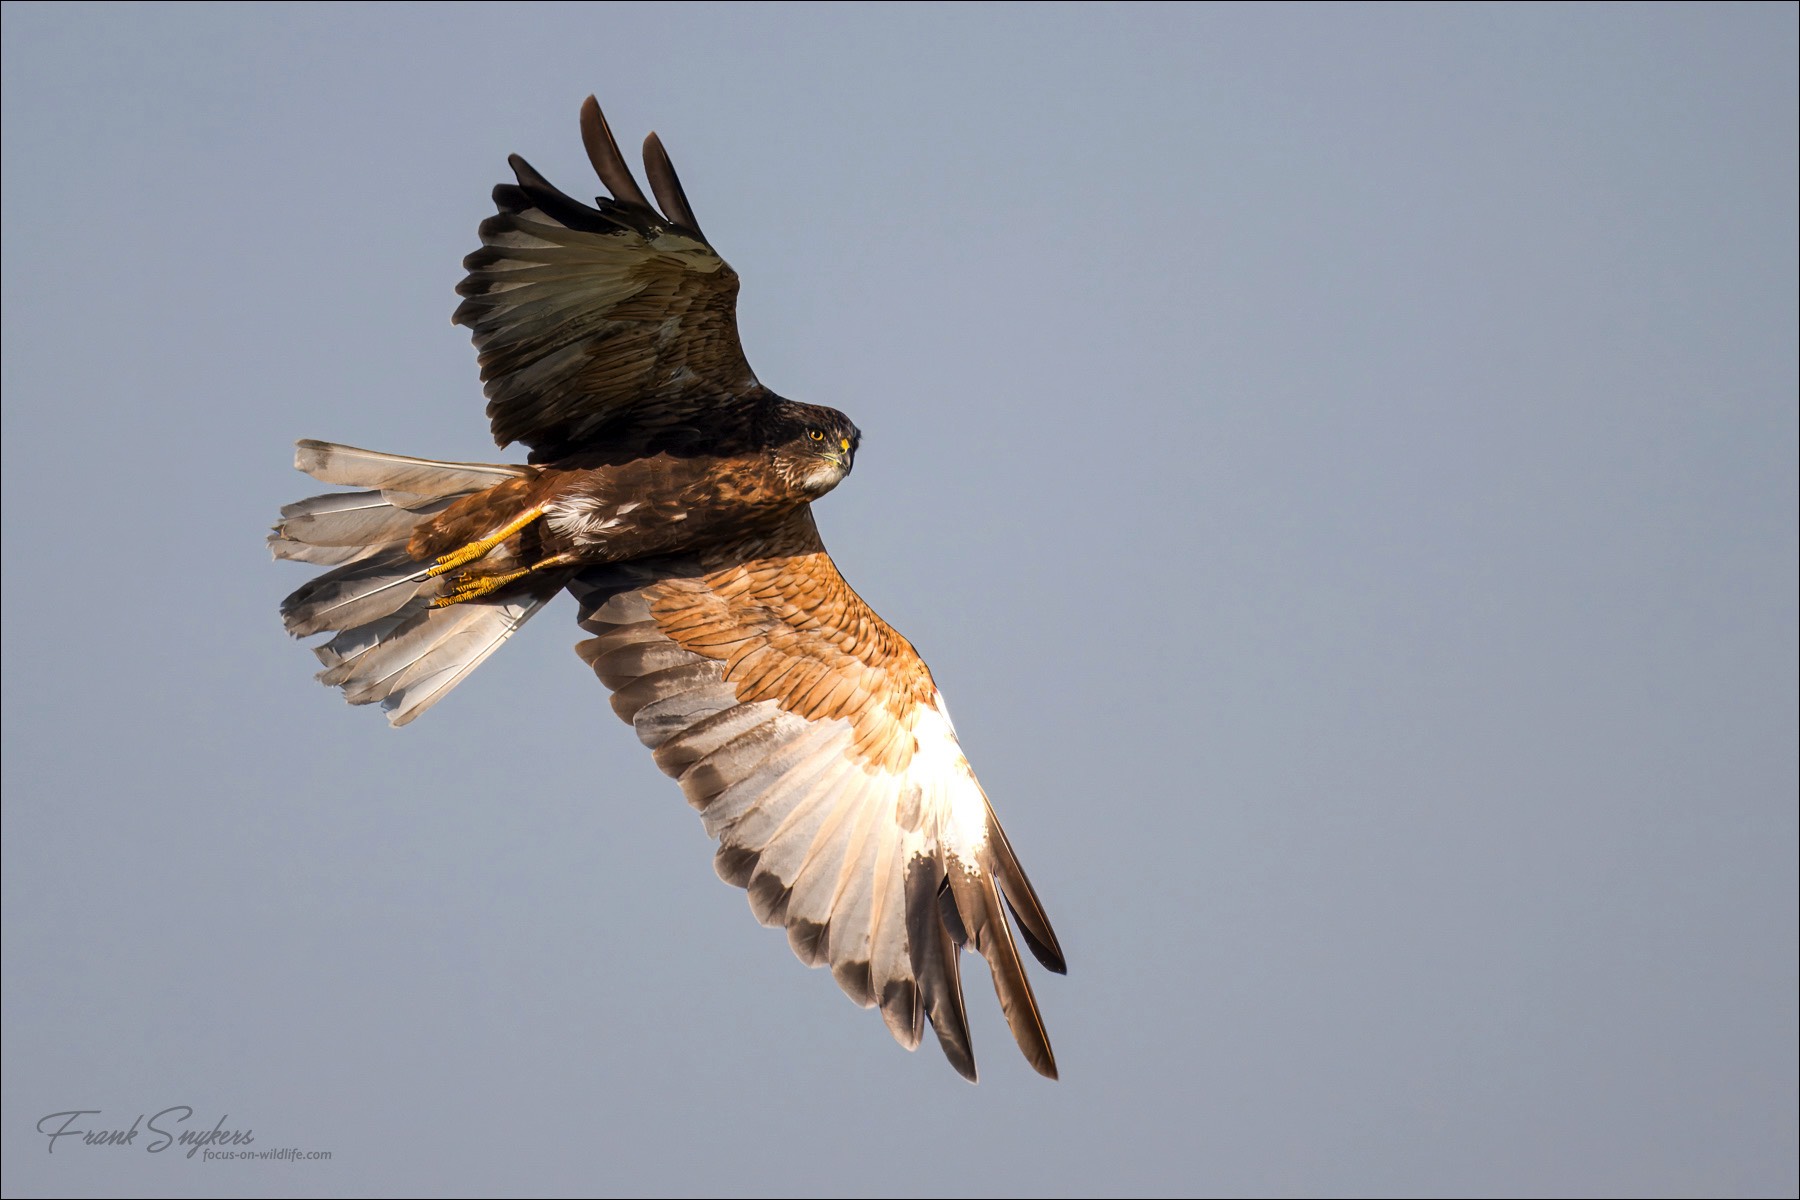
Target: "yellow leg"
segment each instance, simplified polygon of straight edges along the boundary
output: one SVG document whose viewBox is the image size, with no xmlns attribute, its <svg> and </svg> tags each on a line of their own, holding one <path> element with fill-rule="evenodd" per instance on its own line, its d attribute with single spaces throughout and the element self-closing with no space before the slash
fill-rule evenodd
<svg viewBox="0 0 1800 1200">
<path fill-rule="evenodd" d="M 464 577 L 456 581 L 455 590 L 452 594 L 435 598 L 431 603 L 433 608 L 444 608 L 487 595 L 536 571 L 563 565 L 572 561 L 572 555 L 562 554 L 541 561 L 526 568 L 489 576 Z"/>
<path fill-rule="evenodd" d="M 489 536 L 466 545 L 437 559 L 437 564 L 427 572 L 427 577 L 436 577 L 464 564 L 483 557 L 507 539 L 541 517 L 544 511 L 542 507 L 534 507 Z"/>
<path fill-rule="evenodd" d="M 475 599 L 493 592 L 510 583 L 531 573 L 529 569 L 522 569 L 497 575 L 462 579 L 456 583 L 456 589 L 452 594 L 435 598 L 432 602 L 432 608 L 442 608 Z"/>
</svg>

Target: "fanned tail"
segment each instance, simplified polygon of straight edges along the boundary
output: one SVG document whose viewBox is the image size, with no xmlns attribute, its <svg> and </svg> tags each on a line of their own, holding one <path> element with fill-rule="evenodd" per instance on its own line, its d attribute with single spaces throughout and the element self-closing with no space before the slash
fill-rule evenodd
<svg viewBox="0 0 1800 1200">
<path fill-rule="evenodd" d="M 288 631 L 299 637 L 327 631 L 337 635 L 313 650 L 326 669 L 317 678 L 341 689 L 350 704 L 381 703 L 395 726 L 407 724 L 438 701 L 531 617 L 560 587 L 560 580 L 547 579 L 537 592 L 438 608 L 431 601 L 441 593 L 440 581 L 429 576 L 430 563 L 416 560 L 405 549 L 414 529 L 460 498 L 526 474 L 526 469 L 502 465 L 434 462 L 308 440 L 298 443 L 295 467 L 325 482 L 365 489 L 317 496 L 286 506 L 268 541 L 275 557 L 334 567 L 289 595 L 280 607 Z"/>
</svg>

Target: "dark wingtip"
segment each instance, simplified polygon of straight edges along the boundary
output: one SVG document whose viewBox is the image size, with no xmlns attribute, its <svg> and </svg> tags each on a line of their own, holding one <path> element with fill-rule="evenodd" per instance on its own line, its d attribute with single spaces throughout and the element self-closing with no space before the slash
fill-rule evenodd
<svg viewBox="0 0 1800 1200">
<path fill-rule="evenodd" d="M 952 856 L 945 873 L 950 882 L 950 896 L 970 937 L 970 945 L 987 963 L 997 997 L 1015 1042 L 1032 1067 L 1043 1076 L 1056 1079 L 1055 1059 L 1032 989 L 1009 927 L 1006 906 L 993 872 L 972 872 Z"/>
<path fill-rule="evenodd" d="M 987 824 L 989 835 L 990 863 L 996 875 L 1003 898 L 1034 957 L 1046 968 L 1057 974 L 1066 974 L 1066 963 L 1057 938 L 1038 898 L 990 806 Z"/>
<path fill-rule="evenodd" d="M 521 155 L 514 153 L 508 155 L 507 161 L 509 167 L 514 173 L 519 185 L 523 187 L 547 187 L 551 186 L 546 179 L 531 166 Z M 502 188 L 507 185 L 497 185 L 496 193 Z"/>
<path fill-rule="evenodd" d="M 944 921 L 939 863 L 933 858 L 922 856 L 907 866 L 905 889 L 909 953 L 928 1021 L 947 1060 L 960 1075 L 972 1083 L 977 1081 L 974 1055 L 961 986 L 957 947 Z"/>
<path fill-rule="evenodd" d="M 664 214 L 674 224 L 705 241 L 668 153 L 655 132 L 651 132 L 645 139 L 643 153 L 646 171 L 651 187 Z"/>
<path fill-rule="evenodd" d="M 1003 893 L 1021 935 L 1039 963 L 1051 972 L 1061 975 L 1067 975 L 1066 963 L 1059 946 L 1044 944 L 1034 933 L 1031 926 L 1019 918 L 1019 912 L 1009 893 Z"/>
<path fill-rule="evenodd" d="M 482 223 L 480 231 L 485 242 L 499 233 L 515 227 L 507 219 L 536 208 L 552 219 L 571 228 L 588 232 L 611 233 L 625 226 L 617 217 L 587 205 L 561 192 L 519 154 L 508 155 L 508 163 L 517 178 L 517 184 L 498 184 L 491 195 L 498 211 Z"/>
<path fill-rule="evenodd" d="M 580 115 L 580 127 L 585 150 L 596 173 L 617 202 L 652 211 L 651 205 L 638 186 L 619 150 L 615 139 L 594 96 L 590 95 L 582 104 Z"/>
</svg>

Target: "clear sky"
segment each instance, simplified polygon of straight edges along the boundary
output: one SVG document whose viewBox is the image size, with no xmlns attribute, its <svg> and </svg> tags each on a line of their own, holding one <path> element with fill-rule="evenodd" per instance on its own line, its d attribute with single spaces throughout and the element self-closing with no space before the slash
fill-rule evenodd
<svg viewBox="0 0 1800 1200">
<path fill-rule="evenodd" d="M 1419 7 L 7 6 L 4 12 L 4 1189 L 8 1195 L 1794 1194 L 1796 1183 L 1796 9 L 1792 6 Z M 817 509 L 847 578 L 924 653 L 1069 956 L 1069 977 L 1035 976 L 1064 1079 L 1039 1080 L 1011 1046 L 982 969 L 965 973 L 982 1083 L 964 1085 L 930 1045 L 909 1057 L 715 878 L 703 829 L 574 656 L 573 605 L 559 601 L 429 715 L 400 732 L 320 686 L 274 611 L 305 570 L 269 562 L 262 538 L 279 505 L 320 489 L 289 466 L 300 436 L 454 459 L 498 459 L 452 290 L 513 150 L 575 194 L 593 194 L 575 118 L 593 91 L 627 145 L 660 131 L 708 233 L 743 276 L 741 328 L 757 374 L 790 397 L 842 407 L 866 433 L 855 476 Z M 180 1104 L 271 1149 L 332 1152 L 331 1161 L 230 1163 L 49 1141 L 34 1126 L 61 1110 L 108 1129 Z"/>
</svg>

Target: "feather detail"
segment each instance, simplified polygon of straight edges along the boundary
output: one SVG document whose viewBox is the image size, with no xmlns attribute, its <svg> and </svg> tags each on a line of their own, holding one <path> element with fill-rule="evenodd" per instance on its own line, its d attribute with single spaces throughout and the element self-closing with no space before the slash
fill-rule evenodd
<svg viewBox="0 0 1800 1200">
<path fill-rule="evenodd" d="M 670 158 L 657 133 L 651 132 L 645 139 L 643 153 L 647 174 L 653 191 L 662 210 L 676 227 L 700 240 L 704 238 Z"/>
<path fill-rule="evenodd" d="M 341 689 L 350 704 L 382 703 L 394 725 L 406 724 L 431 707 L 533 615 L 560 587 L 562 578 L 546 578 L 530 592 L 434 609 L 430 600 L 442 592 L 442 581 L 430 575 L 431 562 L 414 558 L 406 549 L 416 530 L 463 497 L 532 475 L 532 469 L 494 464 L 444 463 L 313 441 L 299 442 L 295 465 L 319 479 L 366 489 L 315 496 L 286 506 L 268 542 L 276 557 L 335 567 L 297 589 L 281 605 L 285 625 L 294 636 L 336 632 L 314 651 L 325 668 L 317 678 Z"/>
<path fill-rule="evenodd" d="M 765 395 L 744 358 L 734 318 L 738 277 L 702 236 L 669 158 L 654 135 L 645 145 L 645 166 L 663 212 L 659 213 L 637 184 L 597 103 L 590 96 L 581 109 L 581 135 L 590 163 L 610 194 L 590 206 L 563 193 L 517 154 L 508 158 L 517 182 L 494 188 L 495 214 L 480 225 L 481 247 L 466 257 L 454 322 L 469 327 L 478 352 L 493 436 L 501 446 L 518 440 L 531 448 L 533 462 L 555 461 L 591 447 L 617 453 L 635 437 L 705 419 L 715 423 Z"/>
<path fill-rule="evenodd" d="M 350 629 L 386 617 L 419 600 L 419 593 L 430 581 L 427 568 L 402 551 L 382 551 L 365 560 L 353 562 L 324 573 L 287 596 L 280 609 L 289 632 L 295 636 L 305 636 L 323 631 Z"/>
<path fill-rule="evenodd" d="M 405 544 L 421 517 L 439 512 L 453 503 L 454 497 L 427 499 L 408 497 L 416 507 L 397 506 L 395 500 L 405 494 L 389 491 L 365 491 L 317 496 L 283 507 L 282 520 L 275 528 L 277 536 L 284 540 L 323 547 L 384 548 Z"/>
<path fill-rule="evenodd" d="M 907 867 L 905 881 L 909 957 L 925 1011 L 942 1050 L 954 1068 L 971 1083 L 978 1079 L 960 980 L 958 945 L 942 919 L 939 895 L 946 882 L 937 857 L 920 854 L 912 858 Z"/>
<path fill-rule="evenodd" d="M 1054 934 L 957 743 L 943 703 L 911 648 L 844 587 L 803 511 L 789 525 L 705 556 L 589 568 L 571 585 L 583 605 L 583 628 L 596 635 L 577 650 L 613 692 L 614 709 L 633 724 L 719 841 L 713 864 L 722 881 L 745 888 L 752 913 L 761 924 L 785 927 L 791 951 L 807 965 L 829 967 L 838 986 L 856 1005 L 880 1007 L 885 1026 L 901 1046 L 916 1049 L 928 1021 L 951 1066 L 971 1081 L 976 1075 L 957 958 L 963 945 L 987 959 L 1010 1031 L 1034 1069 L 1053 1078 L 1058 1070 L 1007 919 L 1010 910 L 1036 956 L 1059 971 L 1064 963 Z"/>
<path fill-rule="evenodd" d="M 500 464 L 441 462 L 400 456 L 307 439 L 298 442 L 294 466 L 324 483 L 361 488 L 391 489 L 440 497 L 484 489 L 506 480 L 530 474 L 530 468 Z"/>
<path fill-rule="evenodd" d="M 650 203 L 643 194 L 618 148 L 617 143 L 595 97 L 591 95 L 581 104 L 580 127 L 583 143 L 595 172 L 618 202 L 651 211 Z"/>
<path fill-rule="evenodd" d="M 975 870 L 952 856 L 947 871 L 951 894 L 967 938 L 967 944 L 987 960 L 1001 1007 L 1013 1036 L 1033 1068 L 1050 1079 L 1058 1078 L 1056 1064 L 1038 1012 L 1036 1001 L 1013 941 L 993 875 Z"/>
</svg>

